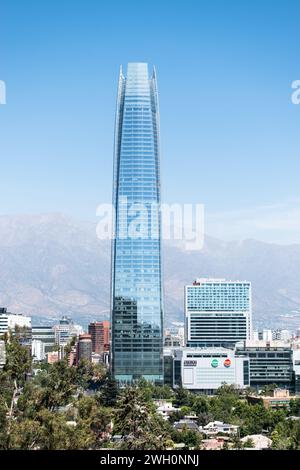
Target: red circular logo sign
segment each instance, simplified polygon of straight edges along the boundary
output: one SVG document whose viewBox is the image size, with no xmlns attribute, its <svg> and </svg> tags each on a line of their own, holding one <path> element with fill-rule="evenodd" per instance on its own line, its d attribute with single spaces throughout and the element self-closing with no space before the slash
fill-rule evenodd
<svg viewBox="0 0 300 470">
<path fill-rule="evenodd" d="M 231 361 L 228 357 L 226 360 L 225 358 L 224 365 L 226 367 L 230 367 L 231 365 Z"/>
</svg>

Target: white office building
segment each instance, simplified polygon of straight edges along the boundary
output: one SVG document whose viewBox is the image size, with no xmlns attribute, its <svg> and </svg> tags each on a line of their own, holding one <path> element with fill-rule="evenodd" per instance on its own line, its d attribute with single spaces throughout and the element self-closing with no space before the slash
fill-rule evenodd
<svg viewBox="0 0 300 470">
<path fill-rule="evenodd" d="M 295 394 L 300 395 L 300 349 L 295 349 L 297 350 L 293 350 L 293 366 L 295 385 Z"/>
<path fill-rule="evenodd" d="M 45 351 L 45 344 L 43 341 L 35 339 L 32 340 L 31 348 L 31 352 L 33 360 L 34 361 L 42 361 L 46 358 Z"/>
<path fill-rule="evenodd" d="M 32 340 L 38 340 L 44 342 L 45 354 L 49 352 L 53 351 L 56 345 L 56 338 L 54 330 L 52 326 L 34 325 L 32 327 Z"/>
<path fill-rule="evenodd" d="M 185 388 L 207 394 L 214 394 L 219 387 L 224 383 L 242 388 L 249 386 L 249 359 L 246 357 L 240 357 L 235 355 L 235 351 L 231 349 L 219 348 L 191 348 L 187 347 L 182 349 L 181 369 L 182 385 Z"/>
<path fill-rule="evenodd" d="M 83 333 L 83 328 L 79 325 L 74 324 L 72 320 L 68 317 L 65 317 L 65 316 L 60 319 L 58 324 L 53 327 L 53 328 L 55 335 L 55 342 L 61 347 L 65 347 L 70 341 L 73 337 L 79 337 L 79 335 Z"/>
<path fill-rule="evenodd" d="M 289 342 L 292 338 L 292 334 L 289 330 L 285 329 L 284 329 L 280 331 L 280 340 L 285 342 Z"/>
<path fill-rule="evenodd" d="M 236 342 L 251 339 L 252 335 L 252 313 L 251 290 L 251 283 L 247 281 L 227 281 L 224 279 L 219 279 L 201 278 L 196 280 L 193 284 L 185 287 L 185 301 L 186 345 L 190 347 L 202 346 L 226 347 L 234 345 Z"/>
<path fill-rule="evenodd" d="M 273 339 L 273 334 L 272 330 L 267 329 L 263 329 L 262 334 L 262 340 L 265 341 L 272 341 Z"/>
<path fill-rule="evenodd" d="M 260 340 L 259 339 L 259 332 L 257 330 L 253 330 L 252 335 L 252 339 L 256 341 Z"/>
<path fill-rule="evenodd" d="M 20 314 L 18 314 L 7 312 L 7 308 L 1 308 L 0 311 L 0 336 L 10 331 L 14 332 L 16 327 L 22 328 L 26 327 L 27 328 L 31 328 L 31 317 Z"/>
<path fill-rule="evenodd" d="M 6 362 L 6 349 L 5 342 L 2 340 L 0 340 L 0 370 L 2 369 Z"/>
</svg>

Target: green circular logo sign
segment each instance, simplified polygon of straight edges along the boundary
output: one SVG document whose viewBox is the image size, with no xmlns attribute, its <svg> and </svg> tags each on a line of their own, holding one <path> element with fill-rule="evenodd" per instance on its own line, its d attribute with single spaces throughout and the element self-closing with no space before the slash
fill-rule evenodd
<svg viewBox="0 0 300 470">
<path fill-rule="evenodd" d="M 218 367 L 219 363 L 217 359 L 213 359 L 211 362 L 211 366 L 214 368 Z"/>
</svg>

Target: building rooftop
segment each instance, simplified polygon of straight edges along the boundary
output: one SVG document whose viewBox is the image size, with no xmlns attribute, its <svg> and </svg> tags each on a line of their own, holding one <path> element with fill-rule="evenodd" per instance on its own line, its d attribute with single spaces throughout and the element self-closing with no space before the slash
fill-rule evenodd
<svg viewBox="0 0 300 470">
<path fill-rule="evenodd" d="M 191 430 L 199 431 L 199 427 L 198 426 L 193 420 L 186 419 L 182 419 L 178 422 L 175 422 L 174 424 L 174 428 L 178 430 L 181 430 L 185 428 L 185 427 Z"/>
<path fill-rule="evenodd" d="M 250 284 L 250 281 L 244 280 L 227 280 L 224 278 L 197 278 L 193 283 L 192 285 L 195 286 L 195 285 L 199 285 L 207 283 L 245 283 Z"/>
<path fill-rule="evenodd" d="M 270 447 L 272 443 L 272 440 L 265 436 L 261 434 L 255 434 L 253 435 L 249 435 L 242 438 L 241 440 L 244 444 L 247 440 L 251 439 L 253 442 L 255 449 L 266 449 Z"/>
</svg>

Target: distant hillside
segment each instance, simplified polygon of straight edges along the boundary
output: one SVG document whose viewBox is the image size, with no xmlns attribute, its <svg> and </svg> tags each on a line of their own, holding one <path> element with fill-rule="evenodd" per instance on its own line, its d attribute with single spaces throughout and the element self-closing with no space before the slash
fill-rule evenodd
<svg viewBox="0 0 300 470">
<path fill-rule="evenodd" d="M 45 214 L 41 215 L 0 216 L 0 306 L 7 306 L 13 311 L 27 313 L 33 316 L 47 320 L 56 318 L 63 314 L 67 314 L 84 324 L 91 320 L 107 317 L 109 312 L 110 243 L 96 239 L 96 224 L 89 222 L 81 222 L 60 214 Z M 251 240 L 229 243 L 206 237 L 204 249 L 198 252 L 187 252 L 179 247 L 169 243 L 164 245 L 165 297 L 166 323 L 183 318 L 183 286 L 198 277 L 224 277 L 230 279 L 251 280 L 253 285 L 253 310 L 255 323 L 259 326 L 295 328 L 300 326 L 300 245 L 283 246 Z"/>
</svg>

